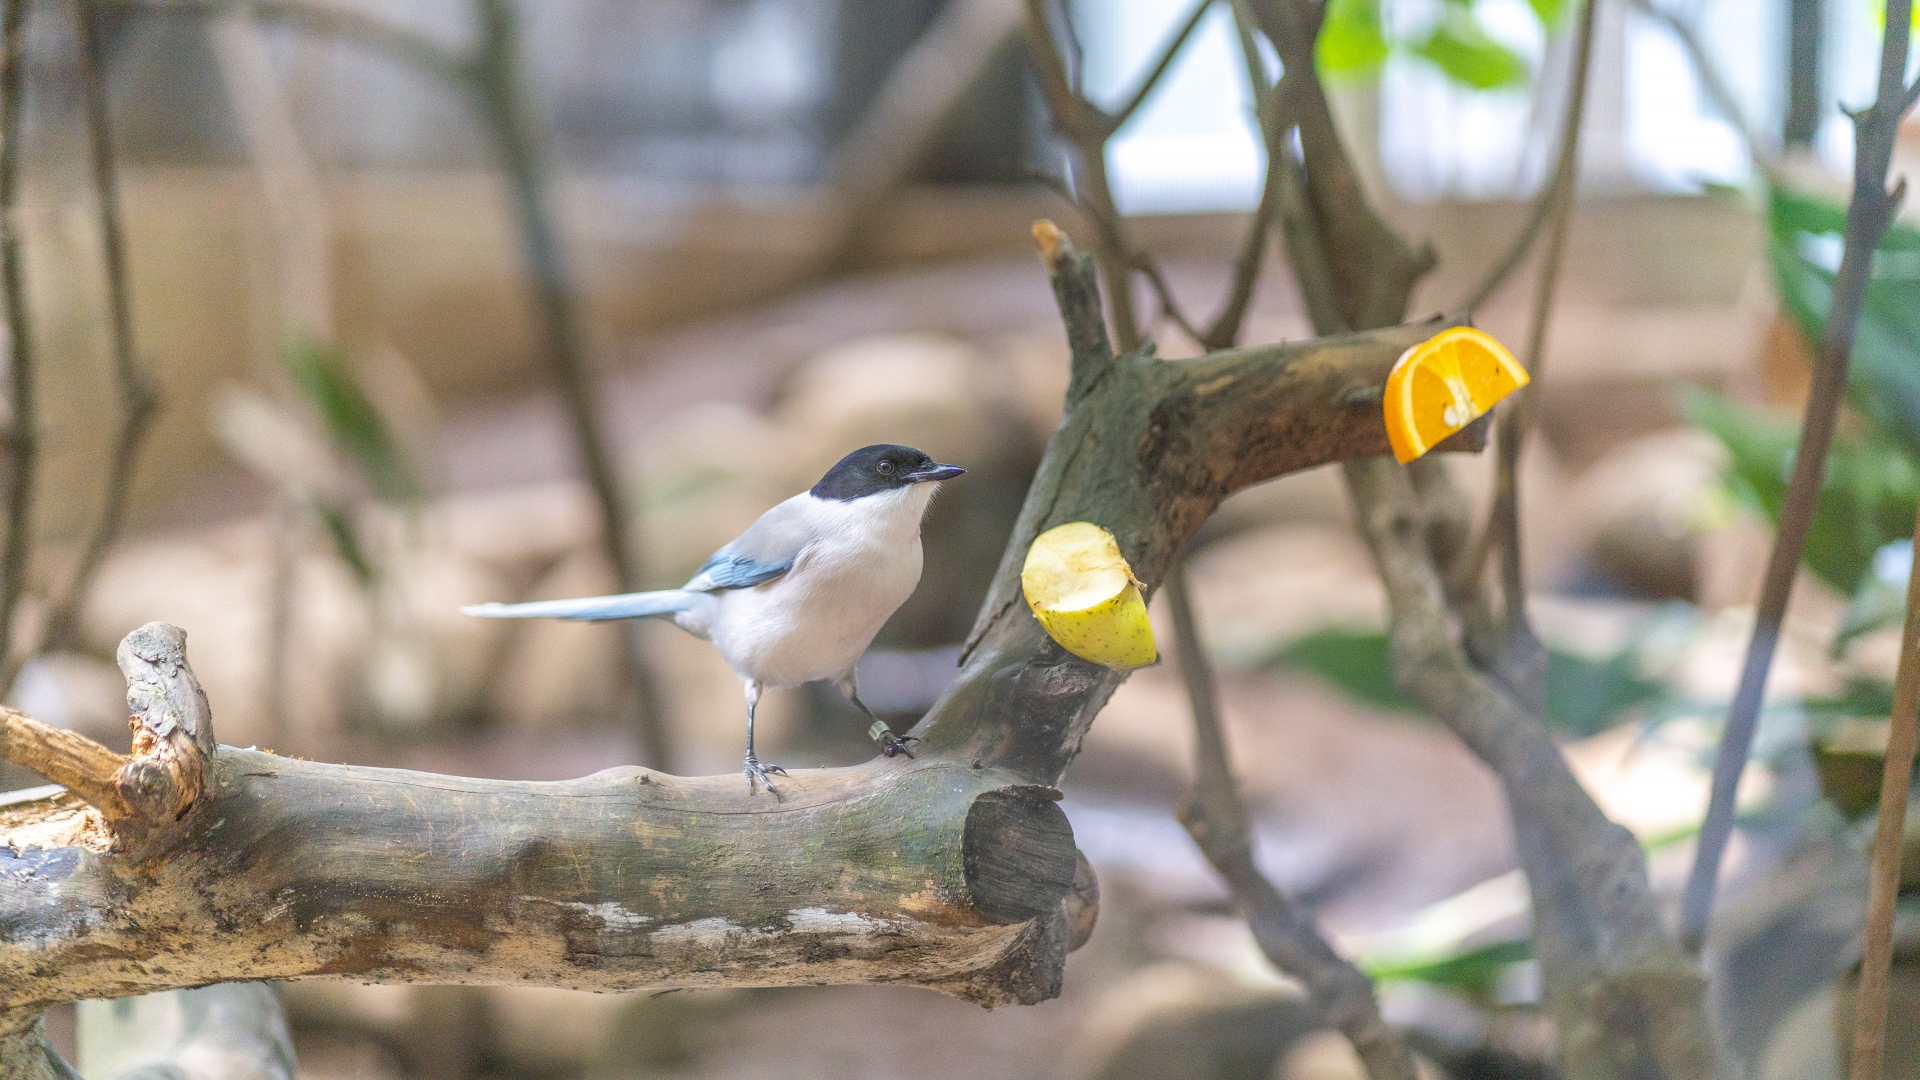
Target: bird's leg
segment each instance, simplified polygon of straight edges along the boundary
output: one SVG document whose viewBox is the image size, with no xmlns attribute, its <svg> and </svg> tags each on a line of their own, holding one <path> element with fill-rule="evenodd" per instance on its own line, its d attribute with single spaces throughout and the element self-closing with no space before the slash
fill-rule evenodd
<svg viewBox="0 0 1920 1080">
<path fill-rule="evenodd" d="M 771 774 L 787 775 L 786 770 L 776 765 L 765 765 L 758 761 L 754 752 L 754 718 L 760 694 L 760 686 L 756 681 L 748 680 L 745 685 L 748 712 L 746 749 L 743 771 L 748 781 L 750 794 L 756 793 L 756 781 L 778 800 L 778 793 L 770 779 Z"/>
<path fill-rule="evenodd" d="M 871 721 L 869 736 L 880 745 L 884 756 L 891 757 L 903 754 L 911 760 L 914 756 L 908 748 L 908 743 L 920 740 L 913 736 L 899 736 L 860 699 L 857 690 L 857 678 L 851 673 L 836 682 L 843 694 Z"/>
</svg>

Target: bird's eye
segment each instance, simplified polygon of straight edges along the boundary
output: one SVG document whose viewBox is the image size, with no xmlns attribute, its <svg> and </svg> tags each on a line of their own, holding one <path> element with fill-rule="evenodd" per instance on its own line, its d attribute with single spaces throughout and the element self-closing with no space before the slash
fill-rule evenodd
<svg viewBox="0 0 1920 1080">
<path fill-rule="evenodd" d="M 877 471 L 883 475 L 891 474 L 894 470 L 894 466 L 892 462 L 883 460 L 876 465 Z"/>
</svg>

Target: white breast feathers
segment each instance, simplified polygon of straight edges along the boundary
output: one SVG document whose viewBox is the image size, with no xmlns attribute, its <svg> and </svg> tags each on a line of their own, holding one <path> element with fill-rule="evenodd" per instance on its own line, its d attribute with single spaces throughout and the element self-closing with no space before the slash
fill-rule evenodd
<svg viewBox="0 0 1920 1080">
<path fill-rule="evenodd" d="M 937 484 L 924 483 L 848 501 L 812 500 L 807 510 L 814 533 L 786 575 L 759 586 L 720 593 L 709 637 L 738 673 L 767 687 L 790 687 L 818 679 L 836 678 L 848 673 L 887 620 L 914 591 L 922 571 L 920 523 Z"/>
</svg>

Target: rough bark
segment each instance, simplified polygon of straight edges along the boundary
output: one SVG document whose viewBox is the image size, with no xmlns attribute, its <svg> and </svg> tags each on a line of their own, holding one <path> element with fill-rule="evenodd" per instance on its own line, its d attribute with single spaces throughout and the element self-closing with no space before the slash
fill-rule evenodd
<svg viewBox="0 0 1920 1080">
<path fill-rule="evenodd" d="M 1107 352 L 1090 262 L 1059 242 L 1050 255 L 1075 351 L 1069 408 L 1040 470 L 956 682 L 920 726 L 920 757 L 794 774 L 777 801 L 750 793 L 737 776 L 684 779 L 630 767 L 562 783 L 513 783 L 320 764 L 214 745 L 206 706 L 184 658 L 184 634 L 156 623 L 130 636 L 120 653 L 141 733 L 133 758 L 76 753 L 68 791 L 50 790 L 0 808 L 0 1017 L 14 1033 L 3 1053 L 34 1054 L 33 1015 L 54 1001 L 124 996 L 225 981 L 325 977 L 388 981 L 537 984 L 583 988 L 890 982 L 919 984 L 986 1005 L 1037 1001 L 1057 994 L 1066 948 L 1085 938 L 1097 892 L 1051 789 L 1120 676 L 1060 651 L 1018 601 L 1020 559 L 1038 530 L 1085 517 L 1113 529 L 1142 580 L 1157 584 L 1178 548 L 1231 490 L 1289 471 L 1385 450 L 1379 395 L 1393 359 L 1440 324 L 1231 352 L 1185 363 Z M 50 738 L 36 723 L 14 716 L 1 755 Z"/>
</svg>

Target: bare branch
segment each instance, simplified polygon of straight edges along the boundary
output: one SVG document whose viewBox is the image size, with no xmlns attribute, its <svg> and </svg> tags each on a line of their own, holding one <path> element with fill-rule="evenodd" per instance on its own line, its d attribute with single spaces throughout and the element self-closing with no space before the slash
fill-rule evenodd
<svg viewBox="0 0 1920 1080">
<path fill-rule="evenodd" d="M 1360 176 L 1345 153 L 1324 88 L 1317 78 L 1302 78 L 1291 93 L 1304 164 L 1304 219 L 1314 228 L 1340 316 L 1338 324 L 1315 322 L 1320 333 L 1389 325 L 1401 320 L 1413 286 L 1435 263 L 1430 246 L 1410 247 L 1373 209 Z M 1315 71 L 1314 45 L 1324 12 L 1320 4 L 1299 0 L 1250 0 L 1248 7 L 1279 54 L 1283 69 L 1303 73 Z M 1309 299 L 1310 313 L 1319 305 Z"/>
<path fill-rule="evenodd" d="M 1067 334 L 1070 353 L 1070 376 L 1067 400 L 1070 409 L 1107 373 L 1115 360 L 1101 311 L 1099 291 L 1091 259 L 1077 252 L 1068 236 L 1052 222 L 1044 219 L 1033 224 L 1032 233 L 1043 263 L 1049 271 L 1049 277 Z"/>
<path fill-rule="evenodd" d="M 158 408 L 158 397 L 150 377 L 139 367 L 132 325 L 131 299 L 116 165 L 105 92 L 99 69 L 102 47 L 96 0 L 76 0 L 75 13 L 78 36 L 78 64 L 86 112 L 91 163 L 109 306 L 115 378 L 121 406 L 121 424 L 108 467 L 105 502 L 67 588 L 50 607 L 43 636 L 43 648 L 71 648 L 77 643 L 79 609 L 117 536 L 130 498 L 140 448 Z"/>
<path fill-rule="evenodd" d="M 361 11 L 328 3 L 311 3 L 300 0 L 98 0 L 105 10 L 178 15 L 200 18 L 212 18 L 244 12 L 261 21 L 278 24 L 314 36 L 346 41 L 389 55 L 404 64 L 462 85 L 472 76 L 471 62 L 467 56 L 426 36 Z"/>
<path fill-rule="evenodd" d="M 1112 130 L 1107 115 L 1083 96 L 1070 81 L 1048 21 L 1046 0 L 1026 0 L 1025 40 L 1056 131 L 1071 143 L 1075 162 L 1075 204 L 1099 232 L 1098 262 L 1107 281 L 1113 336 L 1120 351 L 1131 352 L 1142 344 L 1141 324 L 1133 305 L 1132 274 L 1152 260 L 1133 252 L 1124 235 L 1122 219 L 1112 197 L 1103 145 Z M 1170 314 L 1178 312 L 1170 292 L 1154 273 L 1150 276 Z"/>
<path fill-rule="evenodd" d="M 1418 500 L 1403 468 L 1382 458 L 1347 464 L 1345 471 L 1355 498 L 1357 522 L 1373 553 L 1388 594 L 1395 676 L 1401 688 L 1455 732 L 1501 778 L 1531 894 L 1535 945 L 1569 1071 L 1581 1076 L 1574 1063 L 1607 1061 L 1621 1063 L 1590 1075 L 1714 1076 L 1701 976 L 1668 939 L 1648 885 L 1643 854 L 1631 833 L 1608 819 L 1574 778 L 1547 728 L 1492 680 L 1466 663 L 1452 634 L 1443 584 L 1429 557 Z M 1601 1003 L 1635 1017 L 1632 1023 L 1610 1028 L 1591 1014 Z"/>
<path fill-rule="evenodd" d="M 1269 87 L 1253 29 L 1242 0 L 1236 0 L 1232 10 L 1244 68 L 1257 114 L 1267 160 L 1261 193 L 1234 265 L 1233 276 L 1225 303 L 1199 340 L 1209 350 L 1229 347 L 1238 341 L 1265 258 L 1269 230 L 1283 200 L 1282 187 L 1290 181 L 1287 166 L 1276 159 L 1291 155 L 1285 139 L 1292 126 L 1286 105 L 1286 75 L 1278 86 Z"/>
<path fill-rule="evenodd" d="M 1772 154 L 1766 149 L 1768 144 L 1759 137 L 1758 130 L 1749 120 L 1735 95 L 1708 54 L 1694 26 L 1679 16 L 1649 0 L 1627 0 L 1631 7 L 1667 27 L 1683 47 L 1709 100 L 1742 137 L 1757 167 L 1770 176 L 1774 169 Z"/>
<path fill-rule="evenodd" d="M 1871 877 L 1858 992 L 1854 1007 L 1853 1050 L 1850 1067 L 1850 1080 L 1880 1080 L 1882 1069 L 1893 946 L 1893 926 L 1902 868 L 1902 850 L 1911 776 L 1915 765 L 1917 729 L 1920 725 L 1920 574 L 1910 574 L 1888 744 L 1883 764 L 1883 779 L 1871 857 Z M 1917 517 L 1914 533 L 1915 548 L 1920 550 L 1920 521 Z"/>
<path fill-rule="evenodd" d="M 1476 311 L 1505 283 L 1530 250 L 1540 230 L 1552 217 L 1558 238 L 1551 244 L 1563 244 L 1565 225 L 1577 185 L 1578 149 L 1582 129 L 1594 34 L 1596 1 L 1583 4 L 1580 26 L 1575 45 L 1575 61 L 1569 84 L 1569 101 L 1561 131 L 1560 145 L 1553 174 L 1546 189 L 1537 201 L 1519 235 L 1461 307 L 1468 313 Z M 1551 292 L 1550 287 L 1543 287 L 1536 297 L 1533 326 L 1539 325 L 1544 316 L 1540 297 Z M 1543 283 L 1558 271 L 1542 270 Z M 1548 255 L 1549 263 L 1557 261 L 1557 254 Z"/>
<path fill-rule="evenodd" d="M 1592 0 L 1583 5 L 1569 100 L 1553 180 L 1536 207 L 1548 215 L 1529 225 L 1529 232 L 1544 219 L 1548 224 L 1547 239 L 1530 315 L 1524 365 L 1533 381 L 1500 409 L 1497 423 L 1494 498 L 1479 542 L 1468 552 L 1460 592 L 1477 595 L 1488 548 L 1497 546 L 1501 556 L 1500 590 L 1504 608 L 1500 639 L 1492 654 L 1482 658 L 1529 711 L 1544 716 L 1546 653 L 1531 627 L 1526 605 L 1517 472 L 1523 443 L 1544 374 L 1547 333 L 1577 189 L 1578 153 L 1598 3 Z M 1525 234 L 1508 255 L 1507 271 L 1517 264 L 1532 236 Z M 1482 286 L 1480 299 L 1505 276 L 1499 271 Z"/>
<path fill-rule="evenodd" d="M 1187 688 L 1195 725 L 1195 788 L 1179 810 L 1182 824 L 1229 887 L 1236 908 L 1244 915 L 1262 952 L 1275 967 L 1301 983 L 1325 1020 L 1347 1036 L 1373 1080 L 1414 1080 L 1416 1069 L 1403 1041 L 1382 1019 L 1369 978 L 1337 953 L 1315 927 L 1310 916 L 1260 872 L 1254 859 L 1247 812 L 1235 786 L 1216 698 L 1213 675 L 1199 640 L 1182 566 L 1176 563 L 1164 582 L 1173 618 L 1181 673 Z"/>
<path fill-rule="evenodd" d="M 1747 653 L 1716 758 L 1711 795 L 1681 913 L 1681 939 L 1694 951 L 1704 939 L 1712 909 L 1720 865 L 1733 825 L 1735 788 L 1747 762 L 1771 663 L 1824 478 L 1826 460 L 1845 390 L 1851 353 L 1870 278 L 1873 255 L 1905 192 L 1904 180 L 1889 192 L 1886 182 L 1906 92 L 1904 74 L 1910 36 L 1892 31 L 1883 36 L 1878 97 L 1870 109 L 1856 116 L 1856 160 L 1841 263 L 1836 274 L 1820 352 L 1787 491 L 1783 500 Z M 1887 0 L 1888 27 L 1911 26 L 1912 0 Z"/>
<path fill-rule="evenodd" d="M 35 397 L 36 351 L 21 246 L 19 205 L 24 89 L 26 0 L 5 0 L 0 5 L 0 298 L 4 303 L 10 355 L 8 359 L 9 401 L 4 539 L 0 541 L 0 666 L 9 665 L 15 648 L 15 615 L 25 591 L 32 545 L 32 510 L 37 462 L 37 403 Z"/>
<path fill-rule="evenodd" d="M 1191 14 L 1163 47 L 1157 60 L 1120 107 L 1106 116 L 1107 134 L 1112 134 L 1125 125 L 1151 94 L 1211 7 L 1214 0 L 1198 0 Z"/>
<path fill-rule="evenodd" d="M 99 810 L 109 823 L 133 819 L 136 813 L 118 789 L 117 778 L 121 769 L 131 760 L 83 736 L 64 730 L 50 727 L 15 710 L 0 705 L 0 756 L 63 786 Z"/>
</svg>

